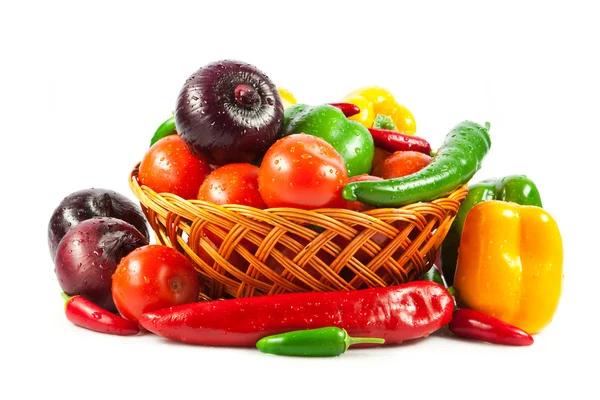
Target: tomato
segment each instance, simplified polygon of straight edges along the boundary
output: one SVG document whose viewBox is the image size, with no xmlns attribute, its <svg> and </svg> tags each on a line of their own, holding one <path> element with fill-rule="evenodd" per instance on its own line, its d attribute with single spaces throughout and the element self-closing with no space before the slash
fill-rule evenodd
<svg viewBox="0 0 600 400">
<path fill-rule="evenodd" d="M 258 178 L 259 168 L 253 165 L 244 163 L 234 163 L 225 165 L 216 169 L 208 175 L 200 187 L 197 198 L 199 199 L 217 204 L 240 204 L 262 209 L 267 208 L 258 190 Z"/>
<path fill-rule="evenodd" d="M 112 296 L 117 309 L 123 317 L 137 323 L 142 313 L 197 301 L 200 290 L 200 286 L 197 273 L 188 259 L 174 249 L 160 245 L 147 245 L 134 250 L 121 260 L 112 278 Z"/>
<path fill-rule="evenodd" d="M 322 139 L 311 135 L 301 134 L 293 134 L 279 140 L 272 145 L 265 155 L 260 167 L 258 180 L 260 193 L 268 207 L 293 207 L 303 209 L 312 209 L 324 207 L 335 207 L 341 200 L 341 190 L 348 180 L 347 172 L 344 161 L 331 145 Z"/>
<path fill-rule="evenodd" d="M 374 171 L 376 167 L 388 157 L 393 154 L 392 153 L 388 151 L 378 147 L 375 147 L 374 155 L 372 163 L 372 171 Z"/>
<path fill-rule="evenodd" d="M 397 151 L 374 167 L 372 174 L 381 178 L 386 179 L 396 178 L 412 174 L 419 171 L 430 163 L 432 159 L 430 156 L 419 152 L 411 151 Z"/>
<path fill-rule="evenodd" d="M 146 152 L 140 164 L 138 177 L 141 184 L 147 186 L 158 193 L 171 193 L 179 196 L 186 200 L 196 199 L 200 186 L 206 177 L 211 171 L 211 165 L 203 158 L 192 155 L 187 148 L 179 135 L 170 135 L 159 140 Z"/>
<path fill-rule="evenodd" d="M 350 210 L 359 211 L 364 211 L 375 208 L 374 206 L 367 205 L 358 201 L 351 201 L 353 202 L 344 201 L 342 207 Z M 348 183 L 364 181 L 371 181 L 384 180 L 380 177 L 366 174 L 363 174 L 352 177 L 348 180 Z"/>
</svg>

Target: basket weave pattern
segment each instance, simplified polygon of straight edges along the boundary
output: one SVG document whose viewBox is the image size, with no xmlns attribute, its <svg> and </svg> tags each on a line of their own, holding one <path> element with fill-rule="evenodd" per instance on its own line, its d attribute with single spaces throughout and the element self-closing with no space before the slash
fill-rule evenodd
<svg viewBox="0 0 600 400">
<path fill-rule="evenodd" d="M 293 208 L 282 208 L 262 210 L 240 205 L 218 205 L 198 200 L 184 200 L 177 196 L 167 193 L 158 194 L 137 181 L 139 163 L 131 172 L 129 183 L 132 191 L 138 199 L 159 243 L 176 249 L 188 257 L 203 279 L 204 285 L 202 300 L 276 294 L 286 292 L 355 290 L 370 287 L 382 287 L 407 282 L 417 278 L 433 264 L 435 255 L 468 191 L 466 185 L 458 188 L 446 197 L 429 202 L 415 203 L 399 208 L 380 208 L 361 213 L 343 209 L 302 210 Z"/>
</svg>

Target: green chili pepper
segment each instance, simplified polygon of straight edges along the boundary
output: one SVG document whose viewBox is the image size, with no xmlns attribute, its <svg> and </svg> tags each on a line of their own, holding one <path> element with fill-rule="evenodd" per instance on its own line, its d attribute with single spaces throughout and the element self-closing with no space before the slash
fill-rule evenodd
<svg viewBox="0 0 600 400">
<path fill-rule="evenodd" d="M 463 228 L 468 212 L 477 204 L 485 201 L 494 200 L 499 200 L 517 203 L 523 205 L 531 205 L 542 207 L 540 194 L 534 182 L 525 175 L 512 175 L 497 179 L 487 179 L 469 186 L 469 192 L 466 198 L 462 203 L 452 224 L 442 244 L 440 258 L 442 270 L 445 278 L 449 285 L 453 284 L 454 276 L 456 269 L 458 254 L 458 249 Z"/>
<path fill-rule="evenodd" d="M 348 201 L 358 201 L 380 207 L 396 207 L 420 201 L 430 201 L 448 194 L 462 185 L 466 184 L 480 168 L 482 161 L 492 145 L 488 132 L 490 124 L 486 122 L 485 127 L 470 121 L 464 121 L 456 126 L 449 132 L 440 148 L 429 165 L 414 174 L 387 180 L 354 182 L 346 185 L 342 191 L 342 197 Z"/>
<path fill-rule="evenodd" d="M 383 344 L 385 339 L 375 338 L 351 338 L 344 329 L 333 327 L 326 327 L 317 329 L 303 330 L 295 331 L 266 337 L 258 341 L 256 346 L 261 352 L 280 355 L 318 357 L 337 356 L 345 352 L 349 346 L 360 343 L 370 343 Z"/>
<path fill-rule="evenodd" d="M 340 155 L 345 163 L 349 177 L 364 174 L 368 174 L 371 170 L 374 153 L 374 144 L 373 139 L 367 128 L 355 121 L 349 120 L 340 109 L 327 104 L 313 107 L 305 104 L 297 104 L 285 110 L 283 136 L 299 133 L 304 133 L 322 138 L 332 146 Z"/>
<path fill-rule="evenodd" d="M 168 119 L 160 125 L 154 134 L 150 142 L 150 146 L 154 145 L 157 141 L 167 136 L 177 133 L 175 123 L 174 116 Z"/>
<path fill-rule="evenodd" d="M 388 115 L 377 114 L 373 124 L 373 128 L 378 129 L 392 130 L 394 131 L 397 129 L 391 117 L 387 116 Z"/>
</svg>

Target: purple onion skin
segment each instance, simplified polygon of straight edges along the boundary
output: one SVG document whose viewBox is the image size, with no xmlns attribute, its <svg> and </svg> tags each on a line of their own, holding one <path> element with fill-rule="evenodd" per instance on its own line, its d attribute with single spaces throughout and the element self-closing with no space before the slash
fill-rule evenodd
<svg viewBox="0 0 600 400">
<path fill-rule="evenodd" d="M 220 165 L 233 162 L 251 162 L 265 152 L 280 136 L 284 122 L 282 102 L 276 87 L 265 74 L 252 65 L 234 60 L 224 60 L 208 64 L 191 75 L 182 88 L 176 101 L 175 120 L 177 130 L 192 154 L 201 154 L 213 163 Z"/>
<path fill-rule="evenodd" d="M 107 217 L 95 217 L 80 223 L 72 229 L 68 231 L 58 245 L 55 261 L 55 272 L 62 290 L 69 296 L 79 295 L 110 311 L 116 311 L 111 292 L 112 277 L 121 259 L 135 249 L 149 244 L 147 238 L 142 235 L 134 226 L 119 219 Z"/>
<path fill-rule="evenodd" d="M 54 261 L 58 244 L 67 232 L 81 222 L 94 217 L 112 217 L 121 219 L 131 224 L 150 241 L 146 220 L 139 206 L 123 195 L 111 190 L 90 188 L 75 192 L 65 197 L 54 211 L 50 219 L 48 227 L 48 243 L 51 256 Z"/>
</svg>

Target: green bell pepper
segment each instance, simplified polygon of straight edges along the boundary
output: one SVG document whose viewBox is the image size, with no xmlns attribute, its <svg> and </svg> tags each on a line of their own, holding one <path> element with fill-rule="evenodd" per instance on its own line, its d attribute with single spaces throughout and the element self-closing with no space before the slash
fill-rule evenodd
<svg viewBox="0 0 600 400">
<path fill-rule="evenodd" d="M 305 104 L 297 104 L 285 110 L 283 136 L 299 133 L 303 133 L 319 137 L 329 143 L 340 155 L 345 163 L 349 177 L 364 174 L 368 174 L 371 170 L 375 147 L 372 136 L 364 126 L 357 122 L 349 120 L 339 109 L 330 105 L 322 105 L 313 107 Z"/>
<path fill-rule="evenodd" d="M 452 224 L 442 244 L 440 257 L 441 265 L 445 280 L 449 285 L 453 285 L 457 262 L 458 254 L 458 249 L 463 228 L 468 212 L 477 204 L 485 201 L 494 200 L 499 200 L 517 203 L 523 205 L 531 205 L 542 207 L 541 197 L 535 183 L 525 175 L 512 175 L 497 179 L 489 179 L 470 185 L 468 195 L 462 203 Z"/>
<path fill-rule="evenodd" d="M 175 124 L 174 115 L 161 124 L 156 131 L 151 139 L 150 146 L 154 145 L 157 141 L 167 136 L 172 135 L 177 133 Z"/>
</svg>

